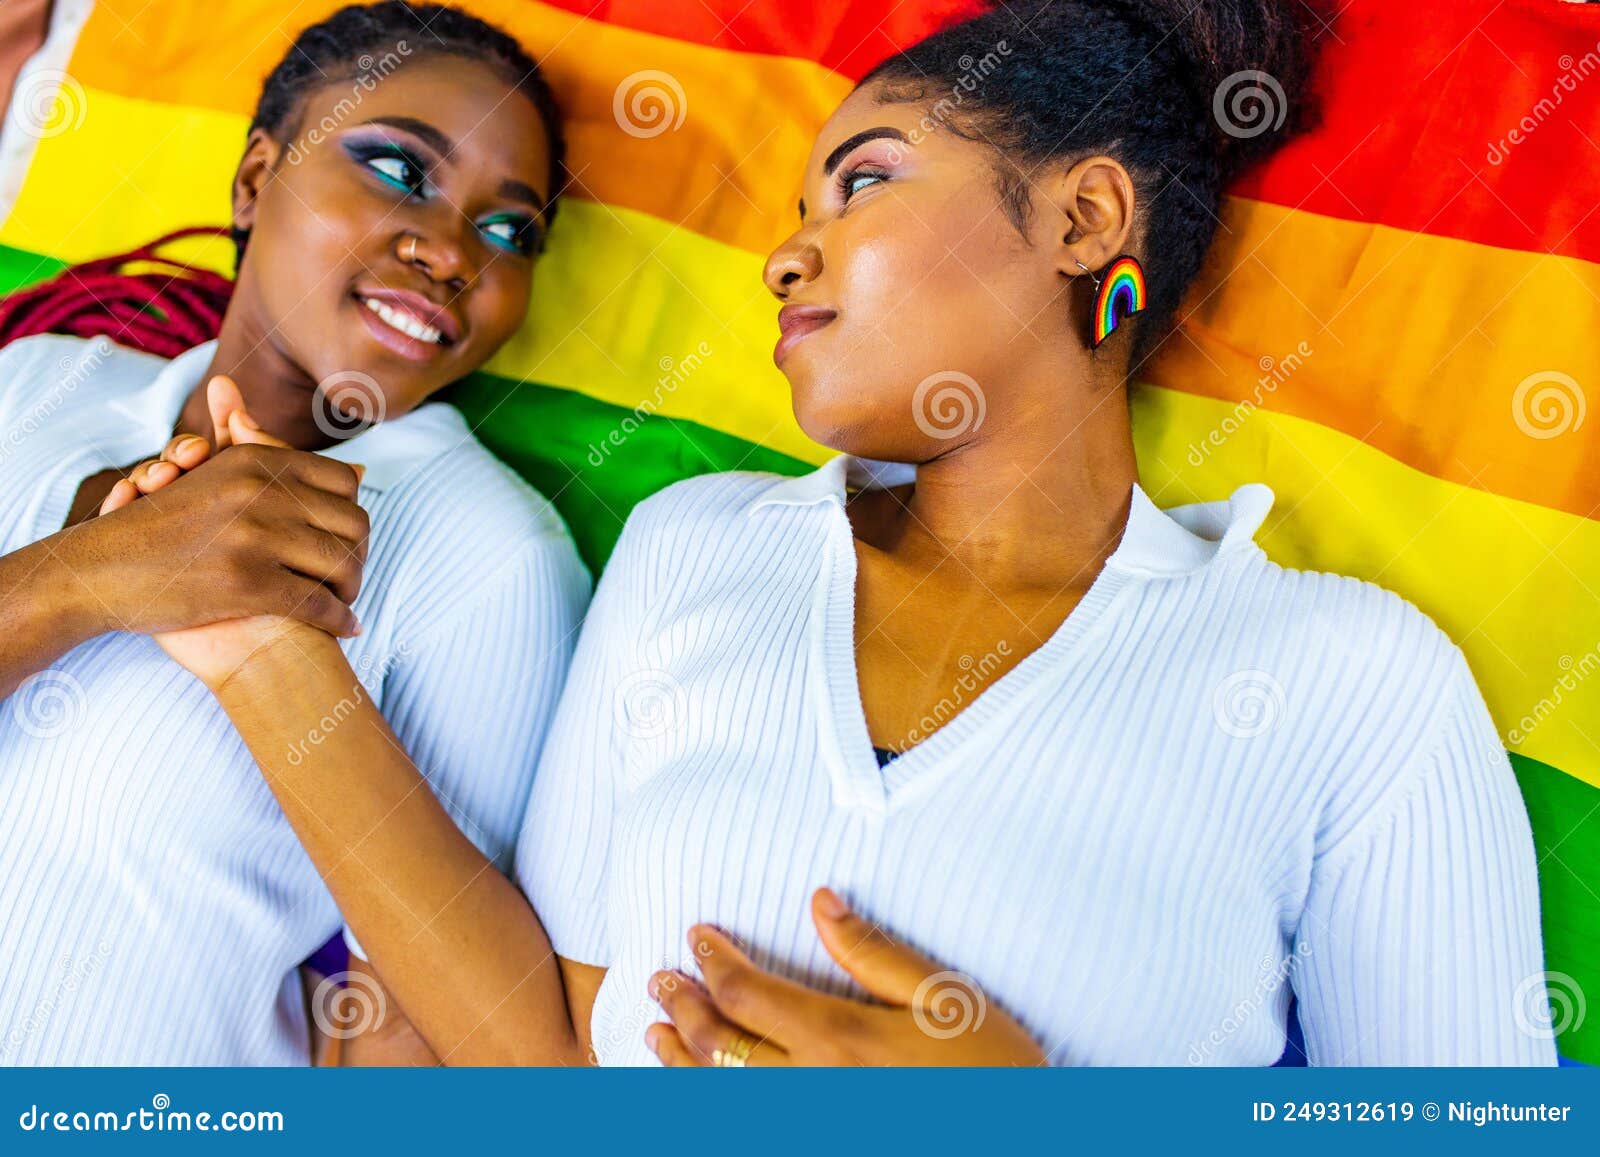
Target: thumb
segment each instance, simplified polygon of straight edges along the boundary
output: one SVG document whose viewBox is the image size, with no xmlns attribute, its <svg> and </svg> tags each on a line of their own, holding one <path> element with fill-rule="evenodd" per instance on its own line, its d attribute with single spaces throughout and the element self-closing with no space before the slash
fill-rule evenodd
<svg viewBox="0 0 1600 1157">
<path fill-rule="evenodd" d="M 229 437 L 232 444 L 243 445 L 255 444 L 283 448 L 292 448 L 289 443 L 262 430 L 242 404 L 228 415 Z"/>
<path fill-rule="evenodd" d="M 292 445 L 281 439 L 262 430 L 248 411 L 241 406 L 229 415 L 229 435 L 232 443 L 238 445 L 247 445 L 254 444 L 293 449 Z M 351 468 L 355 472 L 358 484 L 364 478 L 365 466 L 358 464 L 351 464 Z"/>
<path fill-rule="evenodd" d="M 830 888 L 816 890 L 812 898 L 812 915 L 821 940 L 834 961 L 873 996 L 895 1006 L 909 1006 L 919 999 L 918 991 L 929 977 L 941 972 L 941 966 L 914 950 L 892 939 L 879 928 L 853 912 Z"/>
<path fill-rule="evenodd" d="M 216 375 L 209 381 L 207 389 L 207 400 L 214 433 L 214 447 L 219 451 L 231 444 L 230 429 L 230 417 L 232 413 L 243 408 L 244 404 L 242 393 L 234 379 L 225 375 Z"/>
</svg>

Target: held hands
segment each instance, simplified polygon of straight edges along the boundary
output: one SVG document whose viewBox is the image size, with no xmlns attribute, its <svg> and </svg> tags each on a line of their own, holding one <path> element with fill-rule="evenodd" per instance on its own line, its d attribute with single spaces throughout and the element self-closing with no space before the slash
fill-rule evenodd
<svg viewBox="0 0 1600 1157">
<path fill-rule="evenodd" d="M 340 637 L 360 632 L 350 606 L 358 593 L 367 546 L 368 518 L 354 500 L 361 470 L 315 454 L 299 451 L 261 430 L 247 412 L 236 384 L 220 375 L 208 384 L 208 401 L 220 452 L 214 456 L 206 440 L 191 435 L 172 440 L 159 461 L 143 463 L 115 485 L 102 504 L 100 516 L 121 511 L 126 533 L 169 548 L 165 578 L 175 604 L 168 615 L 149 615 L 141 625 L 175 659 L 215 689 L 252 652 L 302 630 L 318 629 Z"/>
<path fill-rule="evenodd" d="M 825 948 L 837 963 L 882 1004 L 874 1004 L 823 994 L 758 968 L 727 936 L 703 924 L 689 931 L 706 982 L 702 985 L 681 971 L 661 971 L 651 977 L 650 991 L 672 1020 L 649 1027 L 645 1039 L 667 1067 L 745 1064 L 752 1066 L 932 1065 L 1035 1066 L 1046 1063 L 1046 1056 L 1021 1025 L 988 1001 L 970 978 L 944 969 L 852 913 L 831 889 L 819 889 L 812 897 L 812 916 Z"/>
</svg>

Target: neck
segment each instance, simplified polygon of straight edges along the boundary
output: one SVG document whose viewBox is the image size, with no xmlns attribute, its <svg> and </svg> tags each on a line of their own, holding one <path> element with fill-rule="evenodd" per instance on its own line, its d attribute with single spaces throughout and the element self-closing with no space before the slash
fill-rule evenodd
<svg viewBox="0 0 1600 1157">
<path fill-rule="evenodd" d="M 213 358 L 186 401 L 173 433 L 193 433 L 217 441 L 207 401 L 207 384 L 215 375 L 228 375 L 238 384 L 247 409 L 265 431 L 300 449 L 312 450 L 326 447 L 334 441 L 317 428 L 313 415 L 315 380 L 273 344 L 269 327 L 254 322 L 243 309 L 230 307 L 223 320 Z"/>
<path fill-rule="evenodd" d="M 985 422 L 974 439 L 918 468 L 914 490 L 905 505 L 893 551 L 928 552 L 933 559 L 949 554 L 989 582 L 1065 587 L 1088 584 L 1115 548 L 1125 527 L 1137 473 L 1125 392 L 1119 388 L 1093 391 L 1080 409 L 1065 408 L 1059 395 L 1040 406 L 1016 408 L 1005 421 Z"/>
</svg>

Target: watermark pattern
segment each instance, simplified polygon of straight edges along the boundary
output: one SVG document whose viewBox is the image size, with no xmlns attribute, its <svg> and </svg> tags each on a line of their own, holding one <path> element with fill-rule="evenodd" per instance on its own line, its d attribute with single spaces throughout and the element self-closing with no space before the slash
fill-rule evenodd
<svg viewBox="0 0 1600 1157">
<path fill-rule="evenodd" d="M 16 85 L 12 99 L 12 116 L 24 135 L 39 140 L 51 139 L 81 127 L 87 116 L 87 97 L 84 87 L 66 71 L 58 69 L 40 69 L 24 75 Z"/>
<path fill-rule="evenodd" d="M 52 388 L 26 413 L 15 419 L 0 438 L 0 460 L 4 460 L 28 438 L 38 431 L 72 393 L 94 375 L 114 347 L 108 338 L 100 335 L 89 342 L 80 356 L 65 355 L 57 363 L 58 377 Z"/>
<path fill-rule="evenodd" d="M 1586 415 L 1586 396 L 1579 384 L 1571 375 L 1556 370 L 1543 370 L 1529 375 L 1518 384 L 1513 393 L 1511 406 L 1513 419 L 1520 431 L 1531 438 L 1547 440 L 1581 428 Z"/>
<path fill-rule="evenodd" d="M 914 744 L 927 737 L 954 717 L 1004 666 L 1003 660 L 1011 656 L 1012 648 L 1007 640 L 1002 640 L 991 650 L 975 661 L 970 655 L 962 655 L 958 660 L 958 666 L 962 673 L 957 679 L 950 692 L 924 714 L 906 736 L 906 745 Z"/>
<path fill-rule="evenodd" d="M 350 717 L 365 700 L 365 686 L 359 679 L 343 697 L 308 730 L 303 738 L 292 745 L 286 754 L 287 763 L 298 768 L 314 747 L 320 747 L 344 721 Z M 375 671 L 374 680 L 380 687 L 391 669 L 409 654 L 409 644 L 402 642 L 380 663 L 374 663 L 370 656 L 362 656 L 355 666 L 359 677 Z"/>
<path fill-rule="evenodd" d="M 995 47 L 981 57 L 964 55 L 957 60 L 962 73 L 952 85 L 948 94 L 931 103 L 917 124 L 907 133 L 906 144 L 915 147 L 949 121 L 968 100 L 981 92 L 983 82 L 995 73 L 1014 50 L 1006 39 L 996 41 Z M 900 143 L 892 143 L 889 148 L 889 160 L 897 164 L 903 160 L 904 154 Z"/>
<path fill-rule="evenodd" d="M 970 375 L 954 370 L 938 372 L 924 379 L 915 389 L 912 400 L 913 416 L 917 426 L 926 436 L 940 440 L 950 440 L 980 428 L 986 415 L 986 398 L 979 384 Z"/>
<path fill-rule="evenodd" d="M 927 975 L 917 986 L 911 1004 L 914 1022 L 922 1033 L 934 1039 L 945 1040 L 980 1029 L 986 1016 L 987 1007 L 984 993 L 973 978 L 963 972 L 946 970 Z"/>
<path fill-rule="evenodd" d="M 645 420 L 657 414 L 666 397 L 672 394 L 700 369 L 713 354 L 713 349 L 706 341 L 701 341 L 692 352 L 677 359 L 664 355 L 658 361 L 659 375 L 651 397 L 640 402 L 598 444 L 590 443 L 586 460 L 597 469 L 604 464 L 614 450 L 621 448 Z"/>
<path fill-rule="evenodd" d="M 306 129 L 299 140 L 292 142 L 284 155 L 289 165 L 297 165 L 306 158 L 310 150 L 322 144 L 360 108 L 366 96 L 375 90 L 379 82 L 395 71 L 413 51 L 406 40 L 400 38 L 392 50 L 387 51 L 380 57 L 363 53 L 356 61 L 360 73 L 351 86 L 349 95 L 340 99 L 332 110 Z"/>
<path fill-rule="evenodd" d="M 1235 672 L 1222 681 L 1214 691 L 1212 704 L 1215 721 L 1223 732 L 1235 738 L 1246 739 L 1257 737 L 1270 731 L 1277 725 L 1284 708 L 1284 691 L 1281 685 L 1271 674 L 1260 670 L 1251 669 Z"/>
<path fill-rule="evenodd" d="M 335 1039 L 349 1039 L 377 1029 L 385 1022 L 387 1008 L 385 993 L 373 978 L 364 973 L 340 972 L 324 978 L 313 992 L 310 1003 L 313 1021 L 321 1032 Z"/>
<path fill-rule="evenodd" d="M 313 420 L 320 433 L 339 441 L 351 438 L 383 420 L 386 412 L 386 398 L 375 379 L 361 371 L 341 370 L 329 376 L 317 384 L 313 404 Z"/>
<path fill-rule="evenodd" d="M 1486 159 L 1491 166 L 1497 166 L 1504 162 L 1513 148 L 1528 139 L 1563 102 L 1565 95 L 1575 92 L 1579 84 L 1600 69 L 1600 42 L 1576 61 L 1571 54 L 1563 54 L 1556 62 L 1563 71 L 1552 86 L 1549 96 L 1541 97 L 1527 113 L 1503 137 L 1487 146 Z"/>
<path fill-rule="evenodd" d="M 1580 1030 L 1586 1018 L 1587 1008 L 1586 996 L 1576 979 L 1564 972 L 1546 971 L 1526 977 L 1518 986 L 1513 997 L 1513 1011 L 1519 1030 L 1534 1039 L 1552 1040 L 1561 1034 Z"/>
<path fill-rule="evenodd" d="M 687 99 L 684 89 L 676 77 L 665 71 L 651 69 L 634 72 L 621 81 L 613 96 L 613 112 L 616 123 L 628 135 L 642 139 L 649 139 L 680 128 L 687 116 Z"/>
<path fill-rule="evenodd" d="M 595 1037 L 596 1041 L 604 1040 L 613 1049 L 623 1047 L 642 1036 L 650 1025 L 659 1022 L 664 1009 L 657 998 L 647 995 L 639 1000 L 626 1014 L 619 1014 L 606 1025 L 603 1035 Z M 675 992 L 681 982 L 676 974 L 683 966 L 677 958 L 662 956 L 651 973 L 660 971 L 669 973 L 659 986 L 660 991 L 667 993 Z M 696 962 L 712 955 L 713 949 L 708 941 L 701 939 L 692 944 Z M 603 1063 L 593 1042 L 588 1056 L 590 1065 L 598 1065 Z"/>
<path fill-rule="evenodd" d="M 57 1009 L 73 993 L 102 966 L 111 954 L 111 946 L 104 939 L 95 946 L 94 951 L 81 958 L 65 955 L 61 962 L 63 975 L 51 994 L 41 999 L 30 1012 L 14 1024 L 0 1045 L 0 1058 L 11 1056 L 30 1036 L 44 1029 Z"/>
<path fill-rule="evenodd" d="M 1239 1032 L 1268 1000 L 1288 983 L 1296 961 L 1309 958 L 1313 949 L 1309 942 L 1300 941 L 1290 954 L 1280 958 L 1270 954 L 1262 960 L 1261 974 L 1253 991 L 1233 1006 L 1219 1024 L 1202 1039 L 1192 1045 L 1187 1057 L 1188 1064 L 1196 1066 L 1206 1063 L 1215 1050 Z"/>
<path fill-rule="evenodd" d="M 681 683 L 670 673 L 659 669 L 649 669 L 634 672 L 621 680 L 615 692 L 614 707 L 616 723 L 623 732 L 633 738 L 643 740 L 657 739 L 673 731 L 686 716 L 688 709 L 687 694 Z"/>
<path fill-rule="evenodd" d="M 11 696 L 12 712 L 16 722 L 23 732 L 37 739 L 53 739 L 67 732 L 79 721 L 87 706 L 86 694 L 82 684 L 68 672 L 51 668 L 37 673 L 22 682 Z"/>
<path fill-rule="evenodd" d="M 1198 468 L 1203 465 L 1213 451 L 1222 447 L 1261 406 L 1265 397 L 1276 392 L 1278 388 L 1294 374 L 1314 352 L 1309 343 L 1302 340 L 1292 352 L 1280 358 L 1264 355 L 1258 359 L 1259 376 L 1251 398 L 1241 399 L 1222 420 L 1202 438 L 1189 444 L 1187 458 L 1190 465 Z"/>
<path fill-rule="evenodd" d="M 1281 85 L 1271 74 L 1258 70 L 1241 70 L 1223 79 L 1213 92 L 1212 114 L 1224 133 L 1234 138 L 1250 139 L 1281 127 L 1287 117 L 1288 101 Z"/>
<path fill-rule="evenodd" d="M 1519 746 L 1566 701 L 1567 695 L 1575 693 L 1583 682 L 1600 669 L 1600 642 L 1576 660 L 1570 655 L 1561 655 L 1557 661 L 1562 673 L 1545 696 L 1508 731 L 1506 737 L 1507 745 L 1513 747 Z"/>
</svg>

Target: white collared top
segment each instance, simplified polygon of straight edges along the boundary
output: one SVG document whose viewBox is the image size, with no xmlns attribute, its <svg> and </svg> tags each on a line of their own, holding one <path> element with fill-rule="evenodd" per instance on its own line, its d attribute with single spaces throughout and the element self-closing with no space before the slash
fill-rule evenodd
<svg viewBox="0 0 1600 1157">
<path fill-rule="evenodd" d="M 306 1005 L 295 966 L 341 927 L 338 911 L 236 731 L 208 692 L 146 636 L 114 631 L 73 649 L 0 703 L 0 1064 L 303 1064 L 309 1059 Z M 554 708 L 590 584 L 565 527 L 551 506 L 480 446 L 453 407 L 433 403 L 378 425 L 326 452 L 366 467 L 358 498 L 371 516 L 369 551 L 356 611 L 364 633 L 343 643 L 360 683 L 309 727 L 302 742 L 307 753 L 366 695 L 379 706 L 454 818 L 484 851 L 507 869 L 537 753 Z M 0 350 L 0 553 L 9 553 L 59 530 L 83 477 L 159 454 L 214 351 L 210 342 L 169 361 L 95 341 L 48 336 L 24 339 Z"/>
<path fill-rule="evenodd" d="M 1081 601 L 1045 644 L 996 679 L 992 656 L 975 654 L 920 741 L 880 769 L 863 718 L 854 653 L 855 554 L 845 504 L 850 474 L 869 484 L 900 482 L 915 473 L 840 458 L 803 477 L 721 474 L 674 485 L 637 507 L 599 586 L 530 800 L 515 870 L 562 956 L 609 967 L 591 1026 L 601 1061 L 651 1064 L 642 1033 L 660 1014 L 645 989 L 653 969 L 697 966 L 685 933 L 702 920 L 726 928 L 764 965 L 834 993 L 859 992 L 819 943 L 808 917 L 811 891 L 831 885 L 867 917 L 978 984 L 988 1000 L 1018 1016 L 1060 1064 L 1271 1064 L 1282 1052 L 1291 991 L 1295 992 L 1313 1064 L 1553 1064 L 1554 1048 L 1535 1015 L 1544 994 L 1535 857 L 1528 820 L 1505 752 L 1460 650 L 1411 604 L 1367 582 L 1275 566 L 1252 539 L 1273 501 L 1266 486 L 1242 486 L 1226 501 L 1161 512 L 1136 485 L 1121 542 Z"/>
</svg>

